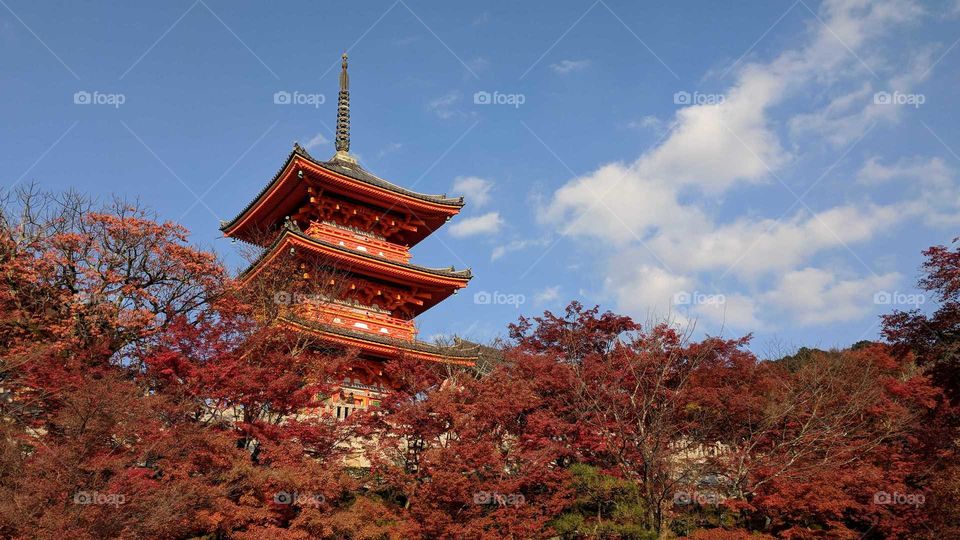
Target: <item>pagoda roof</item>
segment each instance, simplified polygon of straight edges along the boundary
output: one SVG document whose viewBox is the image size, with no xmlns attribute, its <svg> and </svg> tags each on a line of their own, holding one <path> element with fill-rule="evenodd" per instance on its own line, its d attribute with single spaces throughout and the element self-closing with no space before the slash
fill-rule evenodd
<svg viewBox="0 0 960 540">
<path fill-rule="evenodd" d="M 288 193 L 294 190 L 297 186 L 287 186 L 286 190 L 281 190 L 282 184 L 291 184 L 295 182 L 302 185 L 305 195 L 305 182 L 292 173 L 291 166 L 299 160 L 304 164 L 326 172 L 336 179 L 348 179 L 356 184 L 353 189 L 362 189 L 368 196 L 385 200 L 390 207 L 415 213 L 443 215 L 444 220 L 439 221 L 440 225 L 449 216 L 456 215 L 465 204 L 463 197 L 450 198 L 445 195 L 424 194 L 401 187 L 379 177 L 368 171 L 355 162 L 335 157 L 329 161 L 317 160 L 305 149 L 295 142 L 294 147 L 281 167 L 270 182 L 231 220 L 221 222 L 220 230 L 231 237 L 250 214 L 274 193 L 282 191 Z M 397 199 L 401 204 L 389 203 L 390 199 Z M 276 200 L 272 206 L 277 206 Z"/>
<path fill-rule="evenodd" d="M 325 339 L 342 345 L 356 347 L 360 350 L 386 356 L 405 354 L 418 358 L 441 362 L 472 366 L 479 358 L 479 347 L 465 347 L 461 345 L 452 347 L 442 346 L 418 340 L 405 340 L 344 328 L 299 317 L 291 314 L 280 318 L 281 323 L 319 335 Z"/>
<path fill-rule="evenodd" d="M 255 273 L 260 266 L 285 248 L 288 242 L 294 241 L 299 245 L 312 249 L 319 253 L 326 253 L 347 258 L 358 263 L 351 270 L 364 267 L 374 271 L 380 268 L 388 268 L 406 275 L 419 277 L 418 281 L 425 281 L 443 285 L 450 285 L 463 288 L 472 277 L 472 272 L 469 268 L 464 270 L 457 270 L 453 267 L 433 268 L 412 264 L 349 248 L 318 238 L 310 236 L 287 223 L 283 226 L 283 231 L 267 249 L 238 276 L 242 280 Z"/>
<path fill-rule="evenodd" d="M 297 145 L 292 153 L 297 153 L 309 159 L 318 165 L 331 171 L 339 173 L 359 181 L 397 193 L 426 201 L 457 208 L 462 208 L 465 204 L 463 197 L 450 198 L 445 195 L 426 194 L 410 190 L 394 184 L 375 175 L 356 163 L 335 159 L 328 161 L 319 161 L 313 158 L 301 146 Z"/>
</svg>

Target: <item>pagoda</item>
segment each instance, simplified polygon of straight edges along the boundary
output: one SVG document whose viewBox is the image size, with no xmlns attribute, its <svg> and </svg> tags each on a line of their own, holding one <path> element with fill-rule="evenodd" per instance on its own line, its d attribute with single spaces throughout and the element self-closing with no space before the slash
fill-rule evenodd
<svg viewBox="0 0 960 540">
<path fill-rule="evenodd" d="M 420 193 L 391 183 L 365 170 L 350 152 L 350 110 L 347 56 L 344 52 L 340 76 L 334 156 L 328 162 L 316 159 L 297 143 L 276 175 L 236 217 L 220 226 L 224 236 L 261 247 L 263 252 L 240 276 L 241 284 L 249 284 L 262 273 L 288 272 L 308 294 L 283 294 L 284 304 L 277 316 L 278 323 L 309 334 L 326 348 L 357 349 L 359 361 L 345 375 L 334 415 L 344 419 L 353 409 L 374 405 L 390 383 L 383 378 L 382 361 L 401 357 L 468 366 L 477 362 L 477 352 L 469 346 L 444 347 L 418 340 L 414 318 L 466 286 L 471 278 L 470 270 L 425 267 L 412 263 L 409 250 L 461 211 L 464 199 Z"/>
</svg>

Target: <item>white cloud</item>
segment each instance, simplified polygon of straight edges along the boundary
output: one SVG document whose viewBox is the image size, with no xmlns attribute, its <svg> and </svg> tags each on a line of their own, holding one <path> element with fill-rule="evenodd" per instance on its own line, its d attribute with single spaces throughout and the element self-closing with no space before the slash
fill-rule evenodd
<svg viewBox="0 0 960 540">
<path fill-rule="evenodd" d="M 572 180 L 555 192 L 552 201 L 541 210 L 538 217 L 542 222 L 555 225 L 565 234 L 576 236 L 593 236 L 619 244 L 644 238 L 652 228 L 683 230 L 705 222 L 706 218 L 699 209 L 681 204 L 677 199 L 676 187 L 668 181 L 657 181 L 638 174 L 636 168 L 619 163 L 610 163 L 588 175 Z"/>
<path fill-rule="evenodd" d="M 894 121 L 899 113 L 899 108 L 893 106 L 874 104 L 874 86 L 869 82 L 865 82 L 862 86 L 846 93 L 835 97 L 824 108 L 808 113 L 799 114 L 789 120 L 789 127 L 794 137 L 807 136 L 817 136 L 822 138 L 833 146 L 838 147 L 849 144 L 857 139 L 871 126 L 880 121 Z"/>
<path fill-rule="evenodd" d="M 940 157 L 929 158 L 915 157 L 901 159 L 889 165 L 884 165 L 878 157 L 870 157 L 857 174 L 857 179 L 859 183 L 871 186 L 898 182 L 906 186 L 905 195 L 900 196 L 903 201 L 900 206 L 903 215 L 920 216 L 928 224 L 940 227 L 946 226 L 953 227 L 960 224 L 960 192 L 957 188 L 955 171 Z"/>
<path fill-rule="evenodd" d="M 455 237 L 460 238 L 469 236 L 498 233 L 503 223 L 503 221 L 498 212 L 491 212 L 478 216 L 462 219 L 450 227 L 450 234 Z"/>
<path fill-rule="evenodd" d="M 496 246 L 491 253 L 491 261 L 495 261 L 512 252 L 519 251 L 532 247 L 544 247 L 548 246 L 550 242 L 548 238 L 543 238 L 541 239 L 523 239 L 513 240 L 507 243 Z"/>
<path fill-rule="evenodd" d="M 550 286 L 538 292 L 534 296 L 534 302 L 539 305 L 555 301 L 560 298 L 560 285 L 555 286 Z"/>
<path fill-rule="evenodd" d="M 660 267 L 644 264 L 630 264 L 626 258 L 617 258 L 611 265 L 611 273 L 607 280 L 607 288 L 611 290 L 617 299 L 618 308 L 633 313 L 641 313 L 663 315 L 673 310 L 674 297 L 678 292 L 691 291 L 695 289 L 694 279 L 680 275 L 676 275 Z"/>
<path fill-rule="evenodd" d="M 937 157 L 927 159 L 921 157 L 903 158 L 890 165 L 881 164 L 881 158 L 874 156 L 866 161 L 857 175 L 857 181 L 866 184 L 875 184 L 882 183 L 892 180 L 908 180 L 916 182 L 926 182 L 939 185 L 948 184 L 952 178 L 954 173 L 941 158 Z"/>
<path fill-rule="evenodd" d="M 553 71 L 558 74 L 563 75 L 582 70 L 589 66 L 590 62 L 589 60 L 573 60 L 565 59 L 550 66 Z"/>
<path fill-rule="evenodd" d="M 719 329 L 731 328 L 735 330 L 748 332 L 756 330 L 764 325 L 758 317 L 756 305 L 753 298 L 741 294 L 701 293 L 708 296 L 712 295 L 720 300 L 696 304 L 691 310 L 696 317 L 712 324 L 712 328 L 705 328 L 710 334 L 720 335 Z"/>
<path fill-rule="evenodd" d="M 820 84 L 864 70 L 856 56 L 857 50 L 869 39 L 878 37 L 892 25 L 912 20 L 920 14 L 920 10 L 913 2 L 898 0 L 871 2 L 867 0 L 832 0 L 824 3 L 822 10 L 827 23 L 812 25 L 813 30 L 806 46 L 785 51 L 768 63 L 748 64 L 739 69 L 736 81 L 723 95 L 724 99 L 718 105 L 693 105 L 677 110 L 674 130 L 662 144 L 639 158 L 634 165 L 639 177 L 663 180 L 703 189 L 709 192 L 723 191 L 738 183 L 765 181 L 770 172 L 789 162 L 791 156 L 782 146 L 773 128 L 773 122 L 768 116 L 770 109 L 794 94 L 801 93 L 809 83 Z"/>
<path fill-rule="evenodd" d="M 728 224 L 712 225 L 693 233 L 666 231 L 650 240 L 648 245 L 671 267 L 688 271 L 719 271 L 749 278 L 797 267 L 819 252 L 869 240 L 879 233 L 897 224 L 906 216 L 899 206 L 864 205 L 860 206 L 839 206 L 812 214 L 805 209 L 783 220 L 742 218 Z"/>
<path fill-rule="evenodd" d="M 623 311 L 664 313 L 675 291 L 691 291 L 707 277 L 736 279 L 750 291 L 729 290 L 724 303 L 690 307 L 688 315 L 745 329 L 762 325 L 770 315 L 811 325 L 860 317 L 869 310 L 858 303 L 863 293 L 893 281 L 897 274 L 848 280 L 809 267 L 814 257 L 828 250 L 846 250 L 849 245 L 866 242 L 911 218 L 920 216 L 931 192 L 947 195 L 926 185 L 919 194 L 884 205 L 860 201 L 811 211 L 804 203 L 786 216 L 750 214 L 725 223 L 714 216 L 719 197 L 739 186 L 779 182 L 780 171 L 794 162 L 803 145 L 825 140 L 835 145 L 857 139 L 873 122 L 897 120 L 896 107 L 873 106 L 874 72 L 890 73 L 896 69 L 881 58 L 882 41 L 893 26 L 914 22 L 924 11 L 910 0 L 826 0 L 820 7 L 819 21 L 811 19 L 806 43 L 784 51 L 769 61 L 744 64 L 718 104 L 688 106 L 678 110 L 662 143 L 629 162 L 608 163 L 561 186 L 540 208 L 537 219 L 570 237 L 600 240 L 593 243 L 616 251 L 606 262 L 605 288 Z M 929 49 L 914 55 L 911 71 L 886 78 L 884 88 L 906 90 L 922 80 L 929 65 Z M 882 171 L 876 162 L 863 178 L 905 174 Z M 828 309 L 825 298 L 809 298 L 827 294 L 835 305 Z M 806 291 L 806 297 L 790 296 L 791 291 Z M 805 97 L 808 110 L 796 102 Z M 788 146 L 779 137 L 792 136 Z M 955 186 L 951 178 L 942 185 Z"/>
<path fill-rule="evenodd" d="M 427 104 L 427 110 L 431 112 L 442 119 L 449 119 L 457 117 L 465 117 L 470 115 L 456 107 L 460 100 L 460 93 L 453 91 L 431 100 Z"/>
<path fill-rule="evenodd" d="M 322 133 L 318 133 L 310 139 L 305 145 L 305 148 L 308 150 L 314 149 L 314 148 L 328 144 L 330 142 Z"/>
<path fill-rule="evenodd" d="M 474 71 L 481 71 L 487 69 L 490 65 L 490 61 L 482 57 L 478 57 L 471 60 L 467 63 L 470 68 Z"/>
<path fill-rule="evenodd" d="M 660 131 L 664 128 L 663 123 L 659 118 L 651 115 L 647 115 L 637 120 L 632 120 L 627 123 L 627 127 L 634 129 L 652 129 L 656 131 Z"/>
<path fill-rule="evenodd" d="M 849 321 L 860 319 L 875 310 L 874 295 L 878 292 L 891 289 L 900 278 L 900 274 L 893 272 L 878 276 L 874 275 L 858 279 L 838 279 L 836 275 L 830 271 L 816 268 L 806 268 L 789 272 L 784 275 L 776 287 L 765 295 L 764 299 L 774 307 L 788 313 L 792 319 L 803 325 L 810 325 Z"/>
<path fill-rule="evenodd" d="M 392 142 L 389 143 L 383 148 L 378 152 L 377 157 L 378 159 L 383 157 L 391 153 L 395 152 L 399 150 L 403 147 L 403 143 Z"/>
<path fill-rule="evenodd" d="M 639 177 L 661 182 L 667 181 L 678 186 L 693 186 L 712 192 L 722 191 L 739 182 L 754 183 L 764 181 L 774 169 L 787 162 L 790 156 L 781 146 L 765 115 L 766 109 L 779 98 L 786 80 L 781 76 L 758 69 L 749 69 L 741 78 L 739 84 L 727 93 L 723 102 L 716 105 L 694 105 L 677 111 L 673 130 L 663 143 L 637 160 L 632 167 Z"/>
<path fill-rule="evenodd" d="M 462 194 L 465 198 L 466 202 L 481 207 L 487 204 L 490 200 L 490 193 L 493 186 L 493 182 L 476 176 L 460 176 L 455 178 L 451 191 L 457 194 Z"/>
<path fill-rule="evenodd" d="M 609 164 L 588 176 L 573 180 L 555 193 L 553 201 L 541 214 L 541 220 L 556 225 L 563 233 L 574 236 L 597 238 L 618 246 L 641 242 L 656 254 L 658 261 L 683 272 L 717 270 L 744 276 L 753 276 L 794 267 L 820 251 L 842 247 L 847 244 L 866 241 L 916 212 L 904 205 L 845 205 L 813 213 L 804 209 L 782 219 L 747 217 L 728 223 L 718 224 L 699 206 L 681 203 L 676 189 L 667 182 L 655 182 L 636 175 L 634 171 L 619 164 Z"/>
<path fill-rule="evenodd" d="M 789 124 L 791 132 L 795 137 L 809 135 L 820 137 L 836 147 L 846 146 L 861 138 L 865 132 L 877 123 L 895 123 L 901 119 L 905 105 L 877 103 L 874 96 L 879 92 L 910 94 L 919 83 L 926 79 L 932 66 L 934 49 L 927 48 L 916 53 L 908 63 L 912 68 L 898 74 L 875 88 L 872 80 L 862 83 L 859 87 L 836 96 L 831 99 L 826 107 L 816 111 L 798 115 L 790 119 Z"/>
</svg>

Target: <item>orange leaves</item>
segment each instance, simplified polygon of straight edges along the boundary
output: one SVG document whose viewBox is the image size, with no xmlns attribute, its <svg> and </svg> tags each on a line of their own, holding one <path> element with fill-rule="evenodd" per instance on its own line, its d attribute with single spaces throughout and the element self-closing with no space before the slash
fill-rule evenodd
<svg viewBox="0 0 960 540">
<path fill-rule="evenodd" d="M 956 537 L 957 412 L 944 395 L 954 380 L 960 307 L 947 303 L 935 315 L 897 314 L 885 320 L 892 346 L 861 344 L 844 351 L 802 350 L 790 358 L 761 362 L 746 347 L 750 338 L 693 340 L 667 325 L 643 329 L 629 318 L 572 303 L 563 314 L 522 319 L 510 328 L 514 341 L 481 372 L 403 359 L 385 365 L 349 354 L 322 354 L 308 337 L 258 320 L 257 299 L 239 294 L 213 255 L 186 244 L 186 232 L 127 205 L 88 213 L 78 206 L 0 230 L 0 387 L 0 535 L 56 537 L 416 538 L 541 537 L 562 526 L 572 537 L 687 534 L 692 538 L 857 537 L 865 533 L 915 538 L 928 526 Z M 311 413 L 334 390 L 348 368 L 361 366 L 396 385 L 377 407 L 338 423 Z M 955 300 L 958 255 L 944 248 L 930 251 L 928 285 Z M 577 480 L 590 470 L 593 483 Z"/>
</svg>

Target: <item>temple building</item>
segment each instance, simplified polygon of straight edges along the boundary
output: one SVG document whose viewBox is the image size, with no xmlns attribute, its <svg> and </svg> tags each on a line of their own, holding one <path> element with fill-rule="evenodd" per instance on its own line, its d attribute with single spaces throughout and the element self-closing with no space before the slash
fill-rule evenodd
<svg viewBox="0 0 960 540">
<path fill-rule="evenodd" d="M 464 205 L 464 198 L 420 193 L 396 185 L 365 170 L 350 152 L 350 111 L 347 54 L 343 55 L 340 77 L 335 144 L 336 152 L 328 162 L 316 159 L 297 143 L 276 175 L 236 217 L 220 226 L 225 236 L 264 248 L 262 254 L 239 276 L 243 284 L 251 283 L 261 273 L 289 272 L 304 295 L 278 291 L 284 301 L 278 322 L 311 335 L 326 347 L 358 350 L 359 360 L 344 376 L 339 396 L 327 403 L 330 412 L 343 419 L 354 409 L 375 405 L 389 383 L 383 376 L 382 361 L 402 357 L 418 360 L 471 366 L 477 361 L 477 351 L 469 346 L 444 347 L 418 340 L 414 318 L 466 286 L 471 278 L 470 269 L 433 268 L 412 264 L 410 250 L 458 213 Z"/>
</svg>

